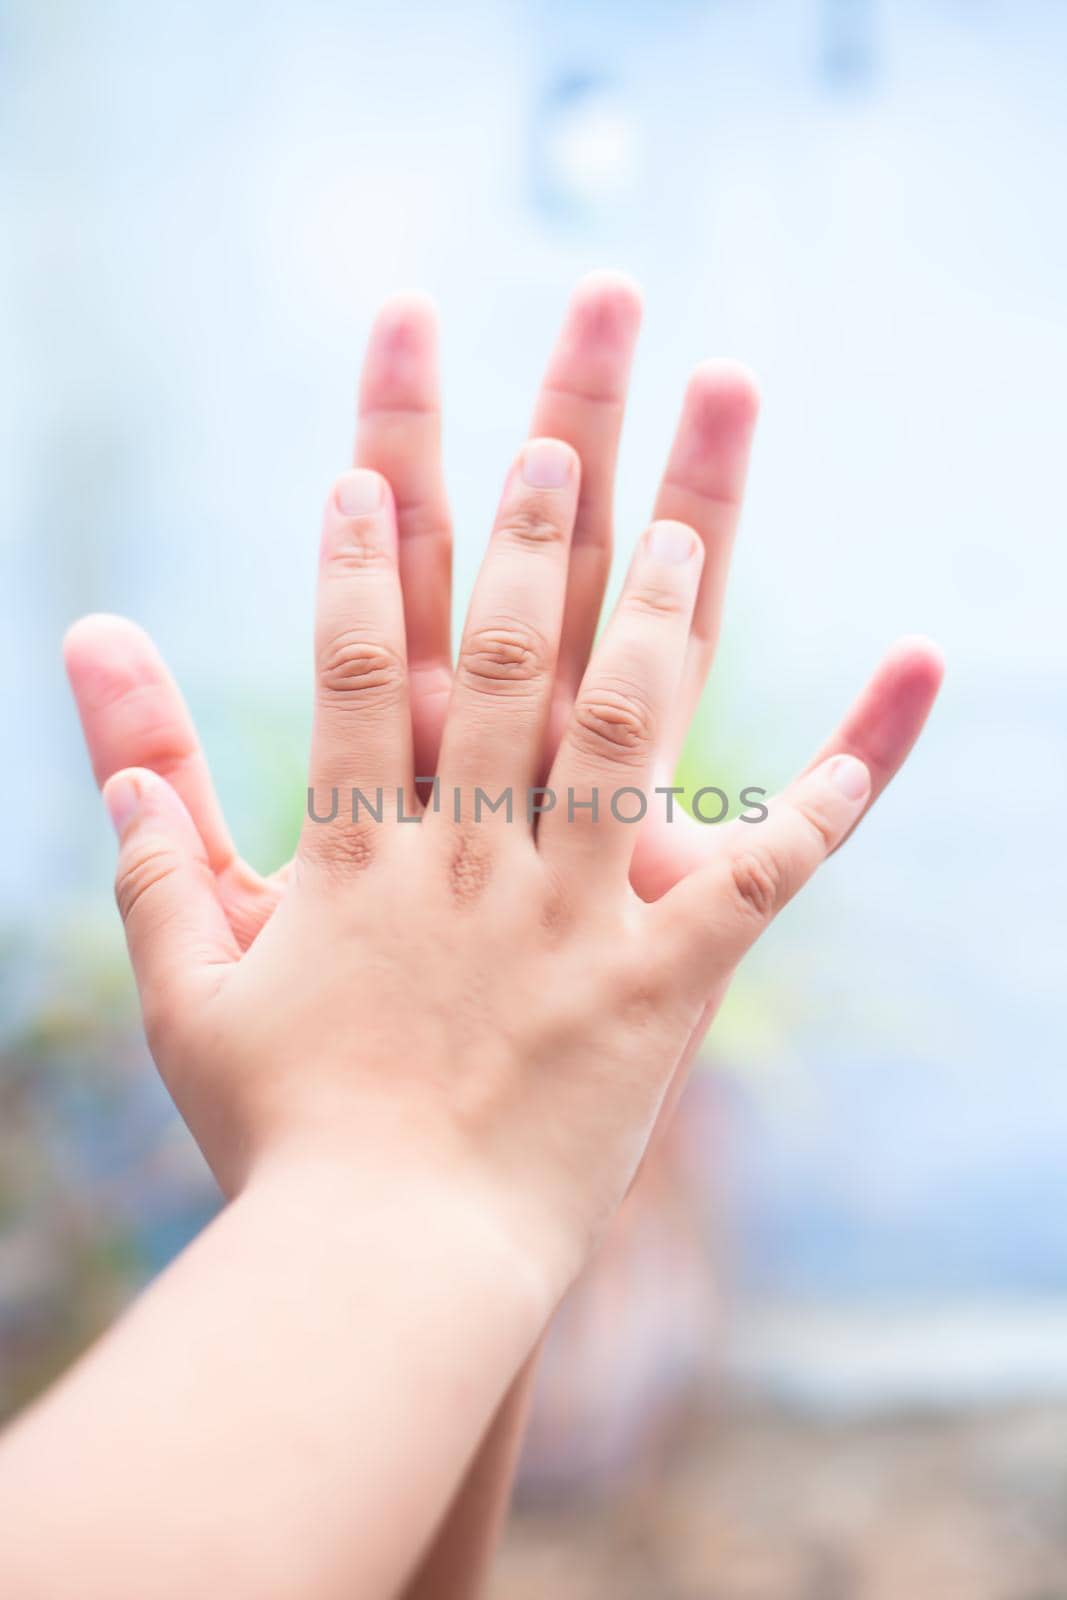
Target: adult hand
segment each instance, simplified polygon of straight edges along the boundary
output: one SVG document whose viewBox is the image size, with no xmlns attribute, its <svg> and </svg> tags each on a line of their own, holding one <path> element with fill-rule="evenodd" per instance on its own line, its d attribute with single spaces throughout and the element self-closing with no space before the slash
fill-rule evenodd
<svg viewBox="0 0 1067 1600">
<path fill-rule="evenodd" d="M 433 772 L 452 678 L 449 632 L 450 520 L 441 467 L 439 385 L 433 312 L 422 299 L 406 297 L 390 301 L 374 324 L 362 378 L 355 462 L 381 471 L 393 486 L 397 509 L 398 563 L 403 595 L 415 766 L 419 772 Z M 640 298 L 625 278 L 598 273 L 578 285 L 550 360 L 534 411 L 533 432 L 568 441 L 582 459 L 581 481 L 568 566 L 566 596 L 542 769 L 547 770 L 588 660 L 612 557 L 614 472 L 631 359 L 640 319 Z M 181 796 L 201 836 L 226 918 L 240 948 L 247 948 L 275 910 L 290 867 L 264 880 L 239 860 L 223 819 L 196 734 L 176 686 L 146 634 L 120 618 L 90 617 L 73 627 L 66 643 L 67 662 L 98 781 L 125 766 L 149 767 L 168 779 Z M 667 783 L 714 654 L 730 554 L 740 509 L 757 401 L 751 378 L 734 364 L 706 361 L 691 376 L 669 460 L 655 502 L 656 517 L 686 521 L 700 536 L 706 556 L 678 689 L 657 755 L 658 781 Z M 941 680 L 938 653 L 923 640 L 896 645 L 819 756 L 848 753 L 862 759 L 873 780 L 864 812 L 898 770 L 921 728 Z M 442 1600 L 476 1594 L 505 1498 L 521 1422 L 523 1383 L 501 1414 L 411 1594 Z M 671 825 L 655 806 L 638 835 L 630 876 L 639 896 L 653 900 L 729 844 L 729 830 L 702 828 L 677 812 Z M 667 1115 L 722 992 L 721 984 L 699 1014 L 660 1115 Z"/>
<path fill-rule="evenodd" d="M 415 761 L 418 772 L 433 773 L 452 676 L 450 633 L 451 522 L 441 460 L 441 418 L 436 325 L 432 306 L 416 295 L 388 301 L 373 326 L 361 381 L 354 464 L 380 471 L 392 485 L 397 511 L 399 572 L 403 591 Z M 611 565 L 615 468 L 632 356 L 642 313 L 638 291 L 620 275 L 597 272 L 578 285 L 551 356 L 533 414 L 532 434 L 560 438 L 578 451 L 582 469 L 545 760 L 550 760 L 587 662 Z M 201 836 L 228 920 L 241 947 L 247 947 L 276 907 L 290 864 L 264 879 L 239 858 L 212 784 L 209 767 L 183 699 L 157 650 L 143 630 L 123 618 L 101 615 L 84 618 L 68 632 L 64 655 L 98 783 L 125 766 L 145 766 L 166 778 L 179 793 Z M 664 782 L 671 774 L 714 656 L 732 547 L 739 516 L 758 401 L 751 377 L 735 364 L 708 360 L 692 374 L 653 515 L 693 526 L 706 551 L 680 690 L 656 765 Z M 937 649 L 923 639 L 905 639 L 891 650 L 816 760 L 834 753 L 853 753 L 870 768 L 872 805 L 908 756 L 936 695 L 942 671 Z M 633 865 L 633 887 L 645 899 L 655 898 L 718 849 L 718 832 L 654 807 L 640 832 Z"/>
</svg>

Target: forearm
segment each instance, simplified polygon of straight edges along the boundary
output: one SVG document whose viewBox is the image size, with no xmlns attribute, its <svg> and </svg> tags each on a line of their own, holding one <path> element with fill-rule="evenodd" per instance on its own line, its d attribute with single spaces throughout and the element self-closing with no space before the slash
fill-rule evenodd
<svg viewBox="0 0 1067 1600">
<path fill-rule="evenodd" d="M 490 1569 L 507 1512 L 529 1411 L 540 1346 L 530 1356 L 501 1403 L 422 1563 L 404 1592 L 404 1600 L 477 1600 L 486 1590 Z"/>
<path fill-rule="evenodd" d="M 539 1278 L 483 1215 L 450 1193 L 386 1181 L 384 1174 L 296 1169 L 256 1179 L 78 1367 L 10 1434 L 0 1455 L 0 1503 L 5 1507 L 0 1591 L 26 1597 L 138 1595 L 139 1600 L 185 1600 L 210 1572 L 212 1588 L 234 1600 L 288 1600 L 289 1596 L 376 1600 L 397 1592 L 431 1534 L 515 1372 L 529 1354 L 548 1310 Z"/>
</svg>

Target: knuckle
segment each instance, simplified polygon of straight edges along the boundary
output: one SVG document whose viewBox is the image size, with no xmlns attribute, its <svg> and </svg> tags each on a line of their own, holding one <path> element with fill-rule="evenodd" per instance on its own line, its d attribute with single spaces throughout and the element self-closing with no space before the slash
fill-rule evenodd
<svg viewBox="0 0 1067 1600">
<path fill-rule="evenodd" d="M 177 855 L 169 845 L 161 843 L 146 848 L 132 861 L 121 863 L 115 882 L 115 898 L 123 924 L 127 923 L 135 911 L 156 888 L 174 873 L 178 865 Z"/>
<path fill-rule="evenodd" d="M 558 517 L 554 518 L 547 509 L 536 501 L 522 503 L 510 509 L 498 528 L 497 537 L 502 537 L 524 546 L 557 545 L 566 538 L 566 526 Z"/>
<path fill-rule="evenodd" d="M 830 853 L 837 841 L 838 830 L 817 804 L 808 799 L 797 805 L 798 814 L 807 828 L 811 843 L 820 858 Z"/>
<path fill-rule="evenodd" d="M 370 536 L 361 523 L 353 522 L 346 525 L 342 532 L 334 536 L 325 557 L 329 576 L 339 577 L 348 573 L 362 573 L 378 568 L 389 568 L 392 564 L 390 558 L 380 542 Z"/>
<path fill-rule="evenodd" d="M 596 759 L 636 765 L 644 763 L 654 739 L 655 719 L 646 698 L 632 685 L 623 686 L 602 684 L 577 700 L 574 710 L 576 744 L 581 752 Z"/>
<path fill-rule="evenodd" d="M 322 557 L 325 578 L 338 577 L 349 572 L 359 573 L 378 568 L 389 568 L 393 563 L 387 544 L 383 540 L 378 516 L 373 513 L 354 517 L 343 516 L 328 524 L 323 536 Z"/>
<path fill-rule="evenodd" d="M 516 624 L 502 623 L 489 625 L 473 632 L 465 642 L 459 665 L 460 676 L 473 688 L 498 693 L 511 689 L 521 691 L 539 683 L 547 672 L 548 652 L 545 642 L 533 629 Z"/>
<path fill-rule="evenodd" d="M 376 838 L 372 824 L 335 821 L 328 824 L 306 828 L 301 841 L 301 854 L 305 861 L 322 870 L 328 879 L 346 880 L 355 874 L 363 872 L 373 864 L 376 854 Z"/>
<path fill-rule="evenodd" d="M 668 585 L 657 583 L 646 578 L 627 591 L 622 598 L 622 609 L 635 617 L 659 621 L 665 619 L 669 620 L 688 616 L 692 603 L 690 595 L 671 589 Z"/>
<path fill-rule="evenodd" d="M 358 695 L 362 701 L 391 702 L 402 693 L 405 679 L 404 663 L 398 652 L 380 640 L 371 639 L 351 631 L 346 631 L 330 639 L 319 651 L 318 680 L 320 692 L 327 700 L 344 699 Z"/>
<path fill-rule="evenodd" d="M 762 848 L 742 850 L 730 860 L 730 881 L 735 904 L 746 919 L 755 919 L 760 925 L 770 921 L 785 899 L 785 876 L 778 858 L 771 852 Z"/>
<path fill-rule="evenodd" d="M 396 504 L 397 519 L 405 540 L 431 540 L 444 552 L 451 552 L 454 540 L 453 525 L 448 511 L 431 498 L 398 500 Z"/>
<path fill-rule="evenodd" d="M 460 906 L 470 906 L 478 900 L 488 886 L 492 873 L 492 859 L 486 846 L 478 839 L 473 830 L 463 830 L 456 839 L 448 859 L 447 872 L 448 887 L 453 902 Z"/>
</svg>

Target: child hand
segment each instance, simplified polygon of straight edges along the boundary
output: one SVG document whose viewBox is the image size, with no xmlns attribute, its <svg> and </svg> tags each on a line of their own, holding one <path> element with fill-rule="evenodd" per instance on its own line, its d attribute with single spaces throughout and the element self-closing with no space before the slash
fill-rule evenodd
<svg viewBox="0 0 1067 1600">
<path fill-rule="evenodd" d="M 375 322 L 363 371 L 355 460 L 385 474 L 396 497 L 415 762 L 419 773 L 434 772 L 453 668 L 449 643 L 451 526 L 441 460 L 436 328 L 431 308 L 416 296 L 389 301 Z M 597 273 L 577 286 L 533 412 L 535 432 L 564 439 L 578 451 L 582 472 L 563 623 L 546 740 L 546 762 L 554 753 L 590 653 L 611 561 L 613 479 L 630 363 L 640 317 L 640 300 L 631 283 L 615 274 Z M 177 687 L 147 635 L 119 617 L 89 617 L 71 629 L 66 646 L 67 665 L 99 783 L 125 766 L 147 766 L 169 779 L 182 798 L 201 836 L 229 925 L 242 950 L 251 943 L 277 906 L 291 864 L 263 879 L 238 856 L 211 783 L 208 765 Z M 684 521 L 696 529 L 707 552 L 687 643 L 683 673 L 657 758 L 658 781 L 667 785 L 713 658 L 757 406 L 751 378 L 730 363 L 707 362 L 695 369 L 653 511 L 657 518 Z M 922 727 L 940 683 L 941 661 L 927 640 L 900 640 L 815 760 L 851 752 L 872 772 L 871 803 L 899 770 Z M 652 900 L 711 859 L 724 833 L 694 824 L 677 808 L 671 823 L 654 807 L 638 832 L 630 879 L 641 898 Z M 696 1051 L 718 995 L 700 1016 L 688 1053 Z"/>
<path fill-rule="evenodd" d="M 418 296 L 400 296 L 386 303 L 373 326 L 361 380 L 355 463 L 380 471 L 392 485 L 398 506 L 399 564 L 404 600 L 415 755 L 418 772 L 434 772 L 451 679 L 450 620 L 451 522 L 443 476 L 436 325 L 432 308 Z M 629 373 L 642 307 L 635 286 L 615 273 L 592 273 L 578 285 L 549 360 L 533 414 L 533 431 L 571 443 L 583 465 L 547 751 L 553 754 L 590 653 L 611 563 L 615 465 Z M 250 943 L 275 907 L 289 864 L 264 879 L 239 858 L 212 786 L 207 762 L 176 684 L 144 631 L 119 616 L 90 616 L 71 627 L 65 658 L 98 782 L 125 766 L 148 766 L 173 782 L 203 839 L 229 920 L 242 947 Z M 666 783 L 670 778 L 715 652 L 732 547 L 742 500 L 758 397 L 748 373 L 730 362 L 706 361 L 692 373 L 654 507 L 655 518 L 685 521 L 698 531 L 707 554 L 687 647 L 685 671 L 657 764 Z M 871 768 L 873 802 L 899 769 L 920 731 L 937 691 L 942 671 L 937 651 L 924 639 L 904 639 L 894 646 L 816 760 L 837 752 L 855 753 Z M 677 811 L 675 825 L 662 826 L 662 813 L 652 813 L 640 831 L 631 880 L 643 899 L 654 898 L 704 860 L 715 847 L 715 831 L 693 825 Z"/>
<path fill-rule="evenodd" d="M 637 1162 L 652 1117 L 668 1112 L 740 948 L 793 885 L 793 850 L 830 848 L 834 830 L 812 838 L 805 813 L 825 822 L 820 775 L 809 776 L 765 825 L 704 830 L 654 807 L 640 828 L 561 827 L 558 813 L 535 830 L 452 827 L 446 814 L 418 826 L 375 824 L 391 853 L 334 825 L 309 823 L 298 859 L 264 880 L 237 857 L 182 697 L 146 634 L 119 618 L 90 617 L 68 635 L 66 660 L 98 781 L 130 766 L 155 769 L 132 776 L 138 795 L 131 810 L 109 790 L 125 832 L 126 898 L 160 1063 L 226 1188 L 282 1160 L 311 1161 L 283 1197 L 316 1189 L 332 1151 L 361 1183 L 343 1211 L 374 1233 L 380 1207 L 390 1216 L 375 1288 L 382 1327 L 411 1332 L 412 1294 L 429 1344 L 415 1364 L 432 1385 L 431 1349 L 452 1382 L 439 1328 L 449 1305 L 464 1302 L 455 1245 L 476 1225 L 484 1250 L 468 1256 L 473 1282 L 507 1284 L 517 1239 L 536 1268 L 545 1312 Z M 657 519 L 691 524 L 708 556 L 692 603 L 693 565 L 667 575 L 668 606 L 645 615 L 653 566 L 639 565 L 624 615 L 645 635 L 648 685 L 629 651 L 598 657 L 592 733 L 586 704 L 566 743 L 588 789 L 595 769 L 641 785 L 654 738 L 665 784 L 712 659 L 756 407 L 750 379 L 730 364 L 706 363 L 693 375 L 654 511 Z M 395 489 L 414 771 L 435 772 L 452 675 L 449 629 L 450 522 L 442 478 L 435 325 L 423 301 L 393 300 L 375 323 L 363 376 L 355 461 L 382 472 Z M 534 411 L 534 432 L 568 441 L 583 463 L 540 771 L 556 753 L 587 663 L 611 559 L 613 470 L 640 303 L 624 279 L 596 274 L 576 290 Z M 859 756 L 873 779 L 866 801 L 831 800 L 857 820 L 899 768 L 923 724 L 941 677 L 938 655 L 922 640 L 901 643 L 812 765 L 838 754 Z M 475 1593 L 505 1494 L 522 1403 L 515 1398 L 494 1461 L 478 1464 L 471 1517 L 455 1513 L 411 1594 Z M 488 754 L 507 754 L 515 716 L 524 722 L 515 773 L 529 766 L 529 709 L 543 703 L 552 632 L 525 690 L 513 682 L 515 631 L 537 621 L 516 607 L 507 670 L 474 698 L 501 731 Z M 482 1297 L 478 1367 L 485 1406 L 514 1369 Z M 438 1491 L 447 1492 L 454 1439 L 482 1428 L 470 1396 L 451 1429 L 436 1425 Z M 541 563 L 558 590 L 565 513 L 560 499 Z M 274 1255 L 282 1249 L 269 1182 L 233 1232 L 268 1217 Z M 348 694 L 354 738 L 380 737 L 365 694 Z M 335 1372 L 322 1353 L 323 1436 L 336 1412 Z M 423 1259 L 413 1284 L 409 1250 L 451 1241 L 437 1272 Z M 410 772 L 401 716 L 391 759 Z M 650 907 L 628 892 L 619 866 L 636 834 L 629 882 Z M 448 1289 L 435 1317 L 426 1310 L 435 1279 Z M 355 744 L 345 784 L 367 769 Z M 410 1226 L 394 1216 L 399 1195 L 409 1195 Z M 662 685 L 685 656 L 667 706 Z M 332 1264 L 320 1209 L 313 1225 Z M 353 1529 L 360 1496 L 345 1489 Z M 326 537 L 345 520 L 328 508 Z M 507 1229 L 495 1250 L 484 1227 Z M 458 727 L 480 725 L 472 704 Z M 506 1486 L 484 1502 L 493 1474 Z M 531 1333 L 520 1315 L 517 1346 Z"/>
<path fill-rule="evenodd" d="M 233 1193 L 270 1162 L 383 1159 L 420 1167 L 497 1216 L 558 1293 L 570 1279 L 631 1180 L 673 1073 L 710 993 L 721 989 L 746 948 L 854 824 L 869 798 L 869 772 L 856 758 L 838 755 L 801 779 L 774 804 L 768 821 L 726 835 L 714 861 L 651 905 L 640 901 L 628 883 L 635 831 L 623 818 L 652 780 L 654 761 L 678 691 L 702 565 L 702 541 L 682 523 L 656 522 L 640 542 L 620 603 L 584 678 L 547 779 L 557 805 L 531 821 L 526 796 L 537 782 L 556 670 L 580 467 L 570 447 L 548 439 L 528 443 L 510 474 L 465 627 L 438 762 L 441 806 L 410 826 L 398 814 L 417 810 L 409 686 L 393 495 L 380 475 L 359 469 L 339 479 L 325 511 L 316 628 L 316 694 L 310 782 L 318 815 L 340 798 L 333 821 L 308 820 L 277 911 L 243 954 L 227 920 L 202 841 L 176 794 L 159 776 L 137 769 L 112 776 L 104 793 L 121 838 L 117 890 L 152 1050 L 169 1087 L 225 1190 Z M 510 790 L 514 812 L 475 810 L 477 790 L 494 799 Z M 625 789 L 631 798 L 617 815 L 612 798 Z M 382 791 L 382 821 L 367 814 Z"/>
</svg>

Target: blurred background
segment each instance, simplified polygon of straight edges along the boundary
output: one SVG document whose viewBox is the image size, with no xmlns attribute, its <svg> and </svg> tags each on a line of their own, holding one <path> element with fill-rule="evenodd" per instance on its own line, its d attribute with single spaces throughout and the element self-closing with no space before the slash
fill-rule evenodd
<svg viewBox="0 0 1067 1600">
<path fill-rule="evenodd" d="M 814 749 L 895 635 L 929 631 L 949 657 L 946 691 L 905 778 L 743 969 L 663 1159 L 633 1200 L 599 1269 L 567 1306 L 545 1364 L 516 1516 L 497 1576 L 500 1600 L 803 1600 L 1067 1596 L 1067 872 L 1057 830 L 1067 810 L 1067 496 L 1065 491 L 1067 8 L 1050 0 L 532 0 L 183 4 L 6 0 L 0 7 L 0 497 L 2 748 L 0 887 L 0 1413 L 30 1397 L 212 1213 L 217 1197 L 145 1060 L 111 890 L 112 850 L 58 662 L 62 628 L 86 609 L 123 610 L 149 627 L 186 689 L 244 853 L 265 869 L 289 853 L 302 806 L 314 561 L 321 496 L 349 455 L 356 369 L 376 301 L 398 286 L 430 289 L 443 311 L 449 466 L 462 597 L 572 280 L 598 264 L 627 268 L 648 294 L 620 476 L 620 542 L 645 519 L 690 365 L 712 352 L 740 356 L 760 373 L 766 398 L 721 653 L 689 760 L 702 774 L 776 786 Z"/>
</svg>

